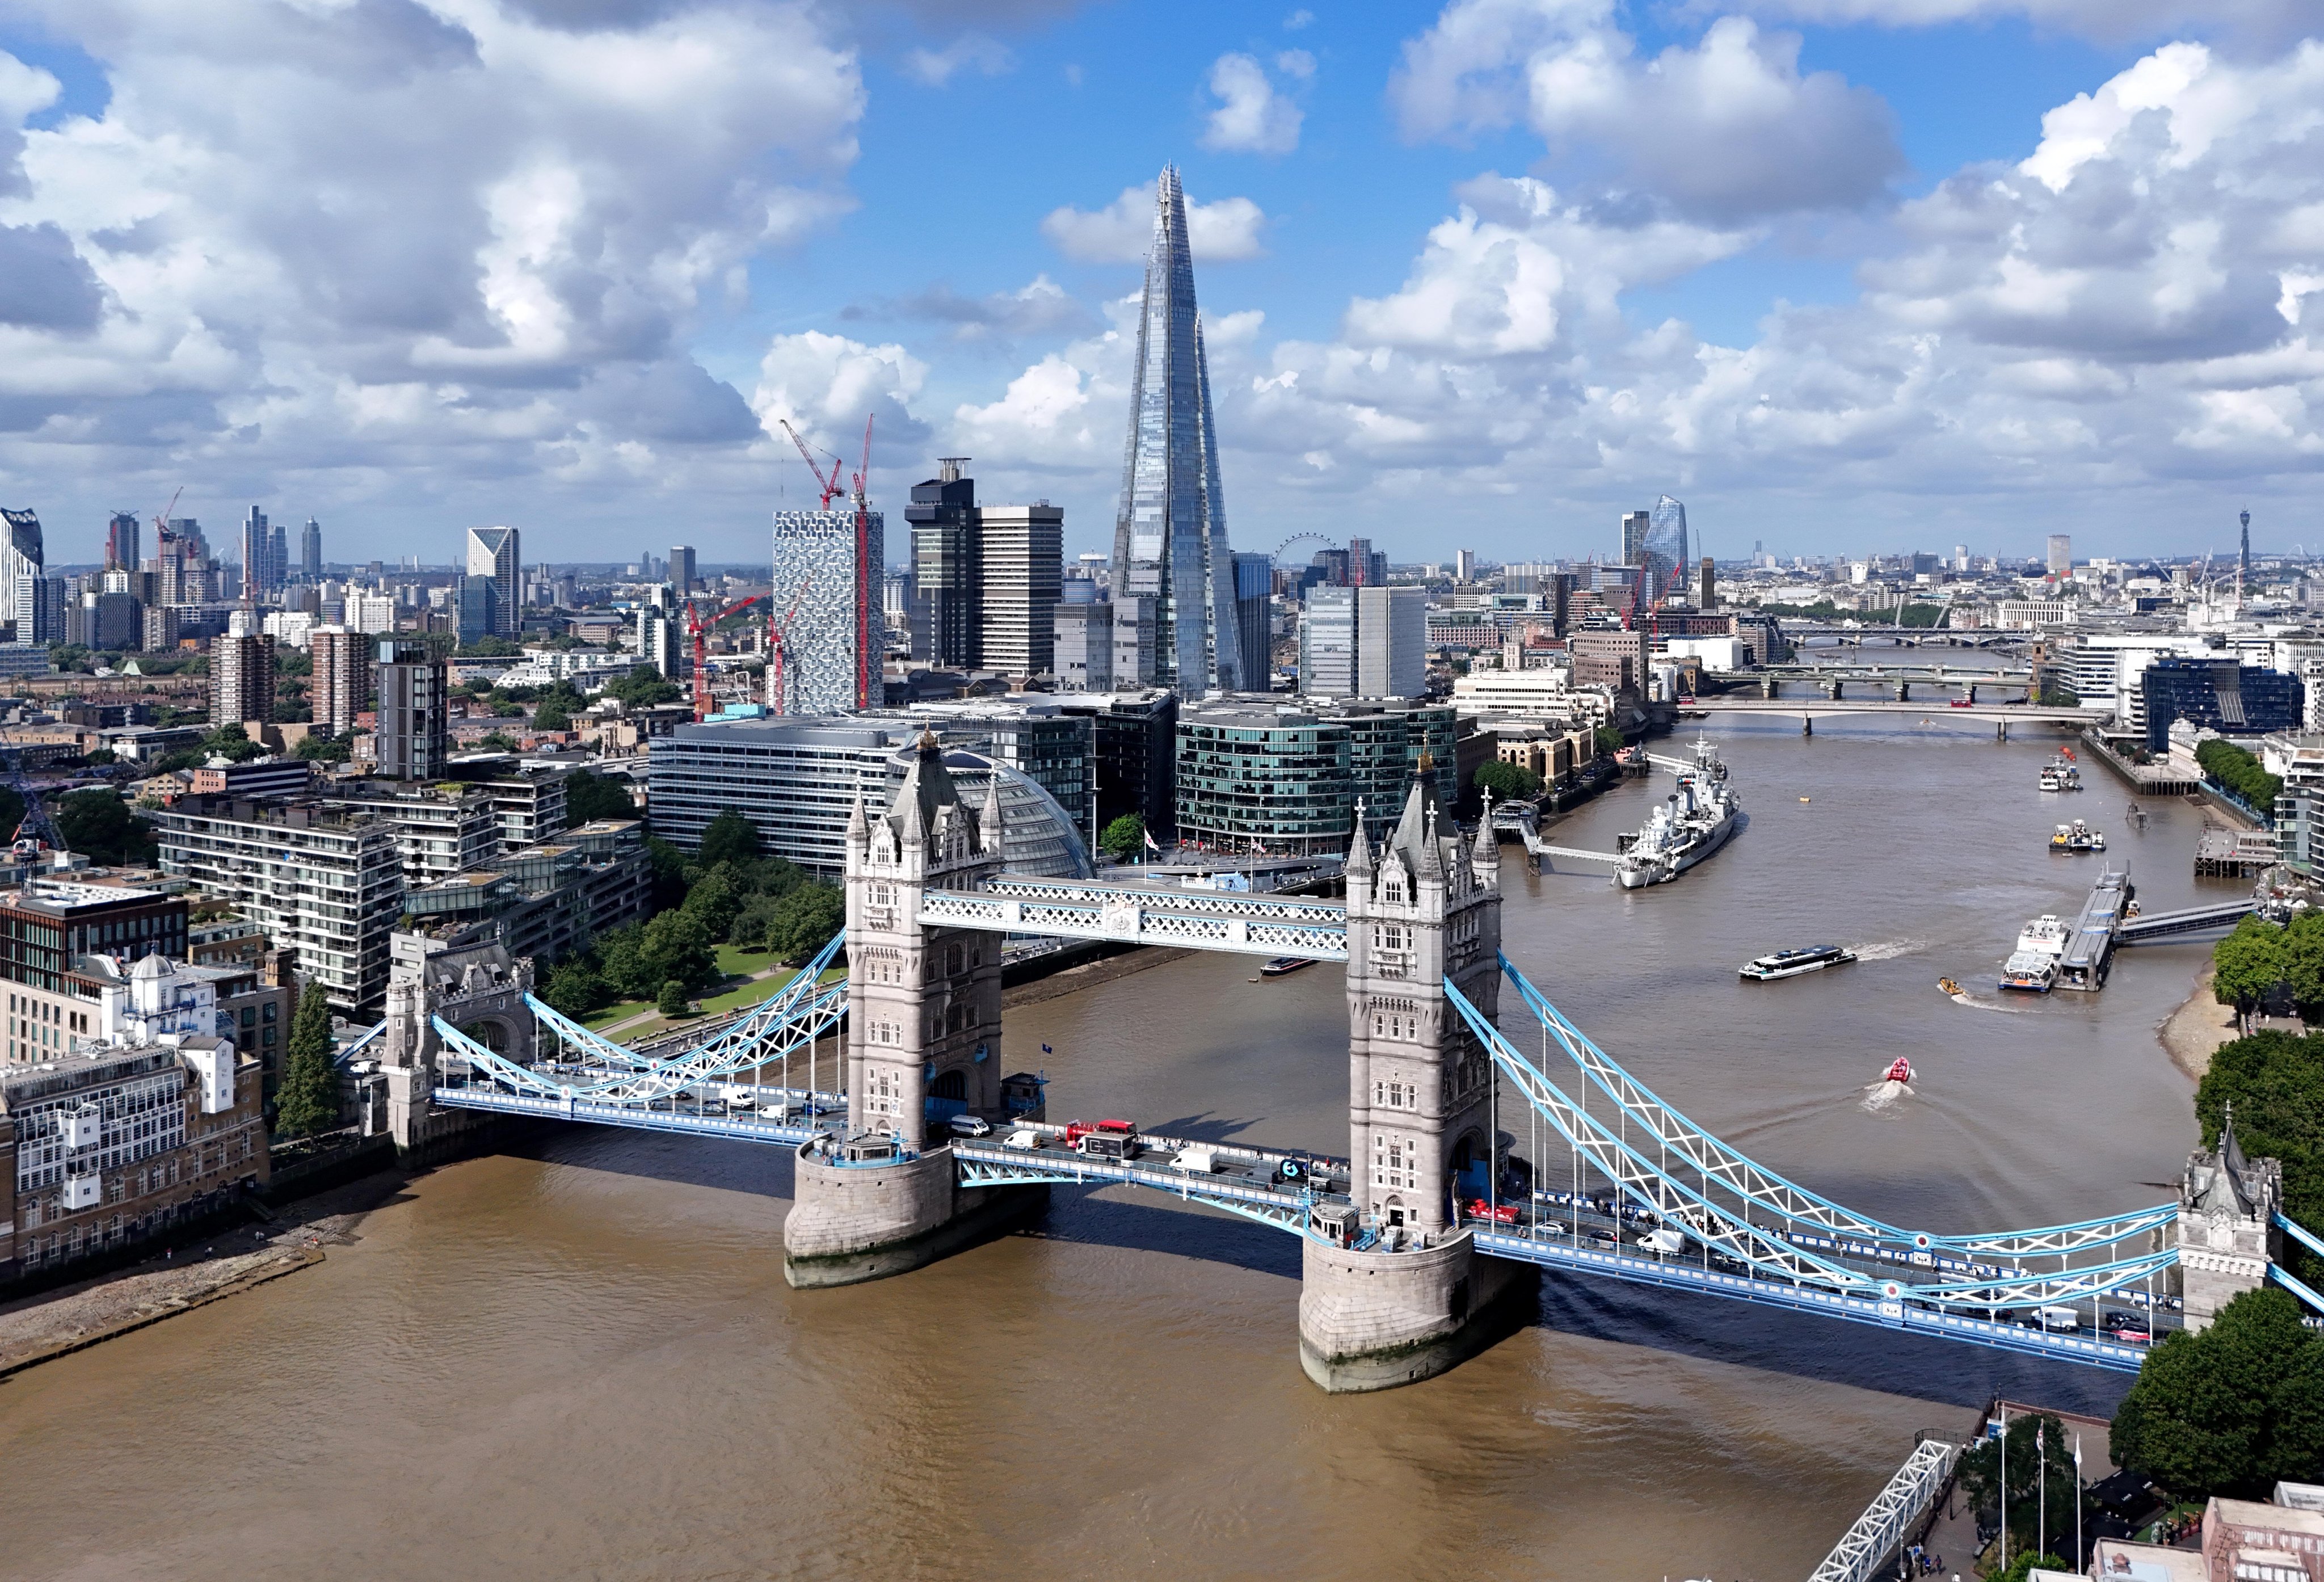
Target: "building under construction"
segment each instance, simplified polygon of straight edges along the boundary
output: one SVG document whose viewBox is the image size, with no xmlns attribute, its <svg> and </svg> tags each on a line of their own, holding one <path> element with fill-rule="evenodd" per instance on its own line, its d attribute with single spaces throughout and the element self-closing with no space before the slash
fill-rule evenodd
<svg viewBox="0 0 2324 1582">
<path fill-rule="evenodd" d="M 781 636 L 786 713 L 797 715 L 847 714 L 882 703 L 881 663 L 885 639 L 880 592 L 884 581 L 882 513 L 849 509 L 774 513 L 771 605 L 788 615 Z"/>
</svg>

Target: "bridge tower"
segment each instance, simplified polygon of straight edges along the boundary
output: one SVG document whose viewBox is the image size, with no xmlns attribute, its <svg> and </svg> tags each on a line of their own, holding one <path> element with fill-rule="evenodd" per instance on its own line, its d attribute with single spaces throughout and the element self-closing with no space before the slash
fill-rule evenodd
<svg viewBox="0 0 2324 1582">
<path fill-rule="evenodd" d="M 835 1148 L 810 1142 L 798 1154 L 794 1206 L 784 1225 L 785 1275 L 794 1288 L 852 1284 L 918 1268 L 1046 1205 L 1046 1188 L 962 1189 L 941 1133 L 931 1147 L 926 1114 L 930 1098 L 994 1115 L 1000 1107 L 1001 1007 L 1001 939 L 977 931 L 922 925 L 919 899 L 927 889 L 973 888 L 1002 868 L 1002 827 L 997 772 L 981 813 L 973 816 L 962 801 L 933 733 L 924 733 L 889 812 L 869 819 L 859 798 L 846 830 L 845 876 L 849 990 L 847 1090 L 853 1138 Z"/>
<path fill-rule="evenodd" d="M 1380 1233 L 1378 1249 L 1359 1252 L 1311 1237 L 1305 1245 L 1301 1306 L 1301 1360 L 1311 1378 L 1331 1392 L 1373 1390 L 1416 1381 L 1451 1367 L 1496 1337 L 1518 1293 L 1534 1289 L 1531 1268 L 1478 1255 L 1452 1206 L 1462 1190 L 1480 1197 L 1501 1156 L 1492 1114 L 1493 1072 L 1488 1053 L 1444 998 L 1449 981 L 1489 1017 L 1495 1013 L 1499 979 L 1499 856 L 1489 814 L 1469 844 L 1435 798 L 1425 754 L 1400 818 L 1376 856 L 1359 820 L 1346 866 L 1351 1079 L 1351 1194 L 1365 1223 Z"/>
<path fill-rule="evenodd" d="M 2177 1227 L 2185 1326 L 2190 1331 L 2204 1329 L 2230 1300 L 2265 1282 L 2269 1264 L 2282 1260 L 2282 1233 L 2273 1221 L 2282 1203 L 2282 1168 L 2279 1160 L 2246 1160 L 2236 1140 L 2230 1107 L 2216 1152 L 2197 1148 L 2191 1154 L 2183 1178 Z"/>
<path fill-rule="evenodd" d="M 446 936 L 409 930 L 392 934 L 385 1022 L 379 1056 L 387 1100 L 387 1125 L 401 1159 L 411 1164 L 439 1158 L 458 1146 L 464 1135 L 491 1127 L 494 1118 L 474 1112 L 438 1109 L 432 1099 L 444 1044 L 431 1023 L 437 1015 L 500 1055 L 529 1066 L 535 1058 L 537 1024 L 523 998 L 534 990 L 534 963 L 530 957 L 512 957 L 502 942 L 497 921 Z"/>
</svg>

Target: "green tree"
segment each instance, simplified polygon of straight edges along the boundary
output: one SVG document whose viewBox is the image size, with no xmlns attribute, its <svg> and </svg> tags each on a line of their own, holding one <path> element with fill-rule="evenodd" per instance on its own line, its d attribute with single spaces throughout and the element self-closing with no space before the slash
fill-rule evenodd
<svg viewBox="0 0 2324 1582">
<path fill-rule="evenodd" d="M 687 984 L 673 978 L 663 983 L 657 996 L 656 1008 L 664 1016 L 674 1017 L 687 1014 L 692 1009 Z"/>
<path fill-rule="evenodd" d="M 59 643 L 51 645 L 49 652 L 51 666 L 59 672 L 92 672 L 94 668 L 89 650 L 85 645 Z"/>
<path fill-rule="evenodd" d="M 2324 1342 L 2303 1326 L 2298 1300 L 2279 1288 L 2264 1287 L 2236 1297 L 2202 1332 L 2172 1332 L 2154 1347 L 2113 1419 L 2109 1445 L 2116 1464 L 2143 1472 L 2180 1498 L 2199 1499 L 2213 1494 L 2260 1494 L 2278 1480 L 2310 1481 L 2318 1474 L 2324 1436 Z"/>
<path fill-rule="evenodd" d="M 649 834 L 644 844 L 653 874 L 653 903 L 658 910 L 678 906 L 683 903 L 687 885 L 687 864 L 685 854 L 669 841 Z"/>
<path fill-rule="evenodd" d="M 1119 861 L 1127 862 L 1134 860 L 1144 846 L 1145 827 L 1142 816 L 1135 812 L 1119 816 L 1106 826 L 1099 837 L 1101 848 Z"/>
<path fill-rule="evenodd" d="M 1480 764 L 1473 778 L 1474 784 L 1491 792 L 1495 798 L 1502 800 L 1528 799 L 1537 795 L 1542 788 L 1542 777 L 1528 766 L 1493 759 Z"/>
<path fill-rule="evenodd" d="M 781 895 L 760 893 L 751 895 L 737 908 L 730 924 L 727 936 L 729 942 L 742 949 L 756 950 L 768 948 L 767 939 L 781 904 Z"/>
<path fill-rule="evenodd" d="M 639 958 L 645 985 L 656 989 L 666 980 L 676 979 L 691 991 L 715 982 L 719 975 L 715 954 L 715 938 L 702 921 L 681 909 L 663 911 L 645 923 L 639 945 Z"/>
<path fill-rule="evenodd" d="M 519 645 L 506 638 L 494 635 L 483 635 L 458 649 L 457 653 L 462 657 L 509 657 L 518 655 L 522 652 Z"/>
<path fill-rule="evenodd" d="M 627 999 L 643 999 L 653 992 L 659 980 L 650 976 L 642 957 L 642 925 L 634 925 L 612 931 L 598 939 L 601 979 L 613 992 Z"/>
<path fill-rule="evenodd" d="M 1601 726 L 1595 731 L 1594 743 L 1597 753 L 1602 756 L 1620 752 L 1628 744 L 1621 732 L 1609 726 Z"/>
<path fill-rule="evenodd" d="M 701 921 L 712 939 L 727 938 L 746 895 L 733 865 L 723 862 L 704 870 L 688 890 L 682 910 Z"/>
<path fill-rule="evenodd" d="M 706 866 L 754 858 L 761 854 L 761 843 L 755 827 L 738 810 L 728 808 L 721 810 L 706 827 L 697 849 L 698 860 Z"/>
<path fill-rule="evenodd" d="M 2267 991 L 2284 979 L 2287 964 L 2282 929 L 2256 917 L 2246 917 L 2230 935 L 2220 940 L 2214 949 L 2214 991 L 2216 1001 L 2245 1012 L 2255 1006 Z"/>
<path fill-rule="evenodd" d="M 350 760 L 352 754 L 352 743 L 327 732 L 307 734 L 291 748 L 292 755 L 301 759 L 325 763 L 345 763 Z"/>
<path fill-rule="evenodd" d="M 532 723 L 536 730 L 563 732 L 572 730 L 572 711 L 582 705 L 578 694 L 574 692 L 568 682 L 560 680 L 542 693 L 536 705 Z"/>
<path fill-rule="evenodd" d="M 682 688 L 664 679 L 651 663 L 639 663 L 624 675 L 608 682 L 604 690 L 633 710 L 677 701 L 685 694 Z"/>
<path fill-rule="evenodd" d="M 134 814 L 117 793 L 108 790 L 85 790 L 67 794 L 52 810 L 55 821 L 69 849 L 104 863 L 149 863 L 156 859 L 157 848 L 150 824 Z"/>
<path fill-rule="evenodd" d="M 545 1004 L 564 1015 L 577 1021 L 585 1018 L 610 1002 L 605 984 L 584 959 L 571 959 L 555 968 L 540 997 Z"/>
<path fill-rule="evenodd" d="M 2033 1570 L 2036 1568 L 2070 1574 L 2073 1568 L 2068 1562 L 2053 1553 L 2034 1554 L 2024 1550 L 2014 1550 L 2011 1560 L 2006 1568 L 1994 1574 L 1988 1582 L 2025 1582 Z"/>
<path fill-rule="evenodd" d="M 576 826 L 596 819 L 635 819 L 640 813 L 630 793 L 625 780 L 581 770 L 568 775 L 566 782 L 567 826 Z"/>
<path fill-rule="evenodd" d="M 513 753 L 519 750 L 519 743 L 503 732 L 495 730 L 478 739 L 474 750 L 490 753 Z"/>
<path fill-rule="evenodd" d="M 202 752 L 210 756 L 222 756 L 231 763 L 244 763 L 265 755 L 266 748 L 251 739 L 240 723 L 229 723 L 218 726 L 206 735 L 201 742 Z"/>
<path fill-rule="evenodd" d="M 845 926 L 844 894 L 835 885 L 812 882 L 797 887 L 782 897 L 769 925 L 765 944 L 783 960 L 794 964 L 805 964 Z"/>
<path fill-rule="evenodd" d="M 2275 797 L 2281 789 L 2281 778 L 2266 772 L 2255 756 L 2246 750 L 2220 738 L 2201 742 L 2195 754 L 2199 765 L 2209 779 L 2264 814 L 2273 816 Z"/>
<path fill-rule="evenodd" d="M 2058 1417 L 2048 1414 L 2014 1418 L 2003 1439 L 1985 1439 L 1962 1456 L 1959 1476 L 1981 1517 L 2000 1514 L 2004 1457 L 2006 1461 L 2007 1514 L 2012 1554 L 2033 1550 L 2045 1506 L 2050 1522 L 2070 1522 L 2078 1494 L 2071 1445 Z"/>
<path fill-rule="evenodd" d="M 2283 976 L 2303 1020 L 2311 1022 L 2324 1017 L 2324 913 L 2308 911 L 2296 915 L 2282 931 Z"/>
<path fill-rule="evenodd" d="M 339 1115 L 339 1087 L 337 1069 L 332 1063 L 328 998 L 320 982 L 309 981 L 301 995 L 290 1029 L 284 1068 L 278 1090 L 275 1131 L 280 1136 L 299 1136 L 336 1127 Z"/>
</svg>

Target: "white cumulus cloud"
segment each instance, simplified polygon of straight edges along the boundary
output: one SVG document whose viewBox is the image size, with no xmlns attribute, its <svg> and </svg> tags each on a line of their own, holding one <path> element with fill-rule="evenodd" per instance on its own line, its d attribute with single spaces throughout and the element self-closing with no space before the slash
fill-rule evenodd
<svg viewBox="0 0 2324 1582">
<path fill-rule="evenodd" d="M 1094 212 L 1062 206 L 1043 218 L 1043 234 L 1067 257 L 1088 263 L 1143 262 L 1150 247 L 1156 212 L 1157 184 L 1150 182 L 1125 189 L 1113 202 Z M 1262 235 L 1267 217 L 1257 203 L 1247 198 L 1235 197 L 1207 203 L 1186 200 L 1189 245 L 1197 262 L 1227 262 L 1260 256 L 1264 252 Z"/>
<path fill-rule="evenodd" d="M 1218 102 L 1207 116 L 1201 145 L 1214 151 L 1286 154 L 1296 148 L 1304 113 L 1288 97 L 1277 91 L 1259 60 L 1247 53 L 1231 52 L 1221 56 L 1213 64 L 1206 79 L 1209 91 Z M 1292 51 L 1279 59 L 1295 63 L 1286 74 L 1304 79 L 1313 74 L 1314 59 L 1305 51 Z"/>
</svg>

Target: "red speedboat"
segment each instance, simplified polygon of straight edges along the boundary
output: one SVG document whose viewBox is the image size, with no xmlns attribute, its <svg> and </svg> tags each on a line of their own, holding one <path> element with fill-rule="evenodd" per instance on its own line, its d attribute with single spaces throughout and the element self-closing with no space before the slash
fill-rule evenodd
<svg viewBox="0 0 2324 1582">
<path fill-rule="evenodd" d="M 1913 1079 L 1914 1070 L 1908 1059 L 1899 1056 L 1887 1069 L 1885 1079 L 1889 1082 L 1908 1083 Z"/>
</svg>

